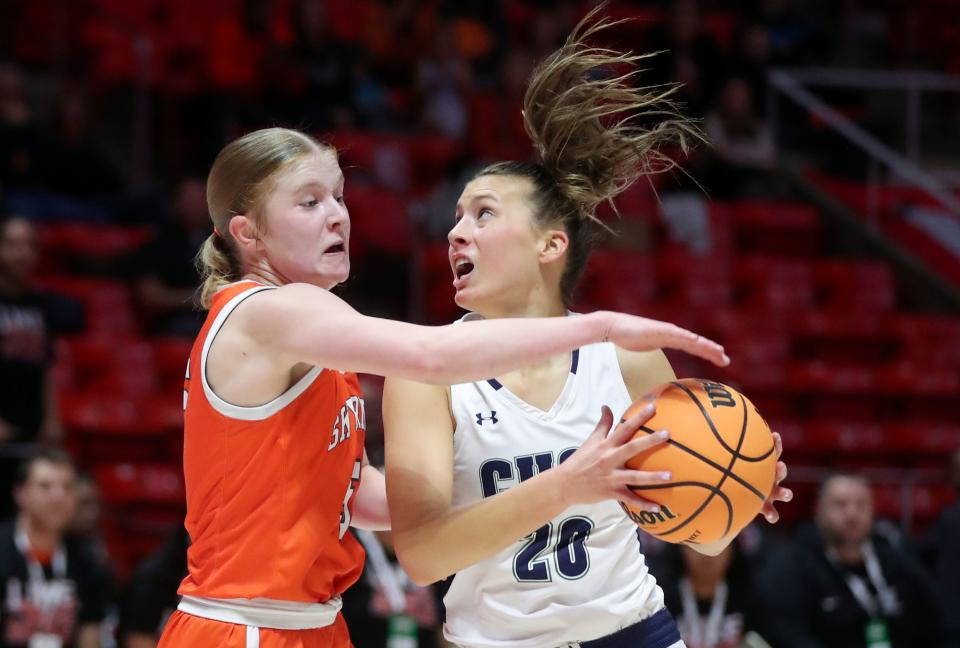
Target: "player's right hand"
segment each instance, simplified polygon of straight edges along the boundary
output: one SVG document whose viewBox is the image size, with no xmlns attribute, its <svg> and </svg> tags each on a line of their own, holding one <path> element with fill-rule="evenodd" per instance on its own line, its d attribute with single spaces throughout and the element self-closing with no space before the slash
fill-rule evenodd
<svg viewBox="0 0 960 648">
<path fill-rule="evenodd" d="M 729 365 L 730 361 L 721 345 L 700 335 L 667 322 L 619 313 L 611 313 L 610 324 L 606 339 L 623 348 L 632 351 L 648 351 L 666 348 L 678 349 L 705 359 L 721 367 Z"/>
<path fill-rule="evenodd" d="M 598 425 L 583 445 L 558 467 L 554 469 L 560 479 L 560 496 L 566 505 L 587 504 L 608 500 L 618 500 L 643 510 L 658 511 L 659 507 L 655 503 L 638 496 L 627 485 L 638 486 L 652 484 L 663 484 L 671 479 L 670 472 L 633 470 L 625 466 L 626 462 L 635 455 L 665 442 L 668 437 L 667 431 L 659 431 L 652 434 L 642 434 L 633 439 L 635 432 L 654 415 L 655 409 L 652 399 L 649 404 L 628 420 L 622 422 L 610 431 L 614 420 L 610 409 L 604 405 Z"/>
</svg>

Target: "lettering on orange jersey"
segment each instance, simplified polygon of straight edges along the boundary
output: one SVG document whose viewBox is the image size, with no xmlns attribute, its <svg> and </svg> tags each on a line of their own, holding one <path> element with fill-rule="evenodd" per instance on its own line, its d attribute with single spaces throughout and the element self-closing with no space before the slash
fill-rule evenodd
<svg viewBox="0 0 960 648">
<path fill-rule="evenodd" d="M 341 443 L 350 437 L 353 430 L 359 429 L 366 430 L 365 417 L 365 405 L 363 400 L 357 396 L 350 396 L 342 407 L 333 424 L 330 444 L 327 451 L 332 451 Z"/>
<path fill-rule="evenodd" d="M 362 467 L 362 459 L 356 459 L 350 481 L 344 497 L 342 509 L 340 517 L 339 538 L 343 538 L 352 521 L 352 514 L 350 507 L 354 495 L 359 484 Z"/>
</svg>

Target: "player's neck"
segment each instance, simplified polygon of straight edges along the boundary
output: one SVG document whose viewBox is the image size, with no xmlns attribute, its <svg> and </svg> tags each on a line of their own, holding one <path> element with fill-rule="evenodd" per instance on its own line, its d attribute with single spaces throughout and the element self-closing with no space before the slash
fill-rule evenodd
<svg viewBox="0 0 960 648">
<path fill-rule="evenodd" d="M 248 270 L 243 276 L 243 280 L 253 281 L 270 286 L 282 286 L 288 283 L 280 274 L 267 267 L 256 267 Z"/>
<path fill-rule="evenodd" d="M 559 296 L 537 287 L 520 295 L 505 296 L 505 298 L 484 308 L 480 313 L 485 319 L 558 317 L 566 314 L 566 308 Z"/>
<path fill-rule="evenodd" d="M 48 528 L 31 516 L 21 513 L 18 518 L 18 525 L 24 532 L 28 540 L 31 549 L 38 552 L 51 552 L 55 550 L 61 539 L 61 533 L 57 530 Z"/>
</svg>

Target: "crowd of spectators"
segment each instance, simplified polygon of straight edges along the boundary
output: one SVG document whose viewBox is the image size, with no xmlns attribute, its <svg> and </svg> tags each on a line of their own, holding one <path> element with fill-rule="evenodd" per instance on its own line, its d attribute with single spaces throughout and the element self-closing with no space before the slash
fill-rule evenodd
<svg viewBox="0 0 960 648">
<path fill-rule="evenodd" d="M 426 235 L 441 238 L 463 179 L 484 160 L 530 156 L 519 111 L 527 76 L 537 61 L 557 47 L 587 6 L 584 2 L 505 1 L 245 0 L 138 2 L 37 0 L 3 5 L 0 16 L 0 330 L 0 480 L 3 523 L 0 540 L 0 648 L 34 645 L 36 636 L 51 635 L 64 645 L 152 647 L 166 615 L 174 606 L 189 540 L 181 527 L 130 574 L 119 580 L 98 529 L 100 503 L 97 483 L 63 452 L 64 436 L 54 391 L 56 336 L 84 331 L 86 315 L 80 302 L 35 285 L 41 265 L 37 228 L 63 220 L 144 228 L 143 244 L 118 256 L 71 259 L 76 270 L 130 284 L 141 334 L 192 338 L 203 321 L 193 302 L 197 278 L 191 258 L 209 231 L 202 177 L 224 140 L 268 123 L 300 127 L 315 133 L 370 131 L 396 136 L 436 137 L 453 144 L 443 176 L 426 183 L 393 148 L 378 149 L 372 168 L 347 168 L 352 180 L 406 194 L 419 208 L 412 211 Z M 776 647 L 960 645 L 960 508 L 954 503 L 918 542 L 915 562 L 912 539 L 882 535 L 874 522 L 869 484 L 859 474 L 838 474 L 821 484 L 815 519 L 789 542 L 757 531 L 715 559 L 650 542 L 653 566 L 690 648 L 730 648 L 761 639 Z M 639 16 L 615 28 L 616 45 L 659 54 L 649 59 L 641 84 L 682 83 L 675 96 L 685 112 L 699 118 L 712 148 L 699 147 L 684 164 L 700 188 L 680 176 L 664 183 L 664 216 L 689 224 L 699 209 L 690 191 L 717 197 L 756 197 L 779 191 L 771 173 L 779 154 L 765 115 L 768 66 L 860 62 L 867 51 L 875 64 L 928 62 L 929 47 L 909 40 L 896 7 L 871 10 L 859 2 L 805 4 L 789 0 L 678 0 L 670 2 L 615 2 L 608 9 L 613 17 Z M 358 647 L 383 645 L 401 631 L 424 647 L 441 642 L 439 593 L 414 587 L 398 569 L 386 536 L 373 549 L 380 557 L 344 601 Z M 386 314 L 405 318 L 402 272 L 348 285 L 357 301 L 380 304 Z M 960 451 L 952 459 L 960 490 Z"/>
</svg>

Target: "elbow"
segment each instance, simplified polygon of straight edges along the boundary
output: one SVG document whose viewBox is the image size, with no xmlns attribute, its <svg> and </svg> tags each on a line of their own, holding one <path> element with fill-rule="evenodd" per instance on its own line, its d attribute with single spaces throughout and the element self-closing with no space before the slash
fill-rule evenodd
<svg viewBox="0 0 960 648">
<path fill-rule="evenodd" d="M 426 587 L 444 578 L 447 574 L 442 574 L 437 567 L 436 560 L 432 560 L 429 551 L 417 551 L 408 547 L 398 539 L 395 532 L 394 539 L 394 548 L 397 559 L 409 579 L 418 586 Z"/>
</svg>

